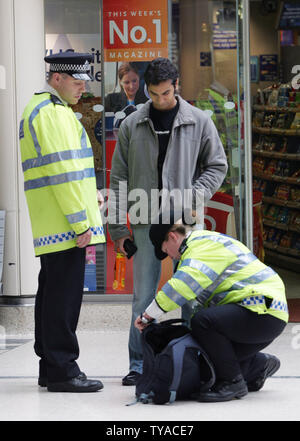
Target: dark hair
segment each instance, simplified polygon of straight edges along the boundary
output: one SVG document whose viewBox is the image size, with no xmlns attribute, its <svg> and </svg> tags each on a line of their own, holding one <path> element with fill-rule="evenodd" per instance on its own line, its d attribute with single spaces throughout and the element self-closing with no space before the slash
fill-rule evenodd
<svg viewBox="0 0 300 441">
<path fill-rule="evenodd" d="M 65 72 L 56 72 L 50 71 L 46 73 L 46 79 L 48 83 L 50 82 L 52 78 L 55 73 L 59 73 L 60 74 L 66 78 L 66 76 L 71 76 L 72 78 L 72 75 L 70 75 Z"/>
<path fill-rule="evenodd" d="M 157 85 L 163 81 L 172 80 L 172 84 L 175 86 L 176 82 L 178 78 L 178 72 L 176 68 L 169 59 L 165 58 L 157 58 L 153 60 L 148 66 L 144 74 L 145 82 L 148 88 L 150 84 Z"/>
<path fill-rule="evenodd" d="M 135 72 L 139 77 L 139 73 L 137 67 L 128 62 L 124 62 L 126 63 L 122 63 L 118 70 L 118 74 L 119 80 L 122 80 L 123 76 L 127 74 L 131 71 Z"/>
</svg>

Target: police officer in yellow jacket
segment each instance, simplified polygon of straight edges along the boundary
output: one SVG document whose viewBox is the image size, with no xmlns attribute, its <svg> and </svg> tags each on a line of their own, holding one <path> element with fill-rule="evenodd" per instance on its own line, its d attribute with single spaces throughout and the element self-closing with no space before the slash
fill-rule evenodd
<svg viewBox="0 0 300 441">
<path fill-rule="evenodd" d="M 71 52 L 66 52 L 45 57 L 45 61 L 51 64 L 48 83 L 43 91 L 34 95 L 23 112 L 19 133 L 25 193 L 27 201 L 31 222 L 35 255 L 40 257 L 41 265 L 35 309 L 35 352 L 40 358 L 40 364 L 38 384 L 54 392 L 90 392 L 100 390 L 103 386 L 100 381 L 89 380 L 76 363 L 79 353 L 76 331 L 82 300 L 85 266 L 86 246 L 106 241 L 98 207 L 93 155 L 92 149 L 87 133 L 68 104 L 76 104 L 85 90 L 85 81 L 91 79 L 90 70 L 91 55 Z"/>
<path fill-rule="evenodd" d="M 179 261 L 174 275 L 160 290 L 153 301 L 135 322 L 135 326 L 141 331 L 152 320 L 189 302 L 194 303 L 194 311 L 191 320 L 191 330 L 194 337 L 207 353 L 216 368 L 216 384 L 208 391 L 200 393 L 198 401 L 209 402 L 226 401 L 244 396 L 250 391 L 257 391 L 262 388 L 266 378 L 274 374 L 281 367 L 278 358 L 260 351 L 271 343 L 284 329 L 288 320 L 288 312 L 284 285 L 278 274 L 255 257 L 244 244 L 226 235 L 206 230 L 192 230 L 182 213 L 177 216 L 172 211 L 170 217 L 161 214 L 158 223 L 151 226 L 149 235 L 154 246 L 156 256 L 161 260 L 168 256 Z"/>
</svg>

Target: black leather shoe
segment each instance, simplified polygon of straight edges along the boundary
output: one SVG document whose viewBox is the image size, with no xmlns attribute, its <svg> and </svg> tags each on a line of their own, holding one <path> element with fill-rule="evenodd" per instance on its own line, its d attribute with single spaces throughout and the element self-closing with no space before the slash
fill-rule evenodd
<svg viewBox="0 0 300 441">
<path fill-rule="evenodd" d="M 246 383 L 241 375 L 240 375 L 230 382 L 226 381 L 220 382 L 213 386 L 209 391 L 204 393 L 200 393 L 198 397 L 198 401 L 203 402 L 222 402 L 231 400 L 235 398 L 241 398 L 246 395 L 248 391 Z"/>
<path fill-rule="evenodd" d="M 39 377 L 38 380 L 38 385 L 42 387 L 47 387 L 48 383 L 48 381 L 47 377 Z M 87 378 L 85 374 L 86 373 L 81 372 L 78 377 L 83 378 L 81 379 L 85 379 Z"/>
<path fill-rule="evenodd" d="M 103 385 L 101 381 L 94 380 L 90 380 L 86 378 L 82 378 L 80 373 L 78 376 L 64 382 L 48 383 L 47 387 L 48 391 L 53 392 L 74 392 L 78 393 L 85 392 L 95 392 L 103 388 Z"/>
<path fill-rule="evenodd" d="M 133 386 L 137 384 L 137 381 L 141 374 L 135 371 L 130 371 L 122 380 L 122 385 L 127 386 Z"/>
<path fill-rule="evenodd" d="M 264 354 L 266 358 L 265 364 L 261 372 L 257 378 L 252 381 L 249 381 L 247 384 L 249 392 L 259 391 L 263 386 L 267 378 L 273 375 L 280 367 L 280 360 L 276 357 L 272 355 L 268 354 Z"/>
</svg>

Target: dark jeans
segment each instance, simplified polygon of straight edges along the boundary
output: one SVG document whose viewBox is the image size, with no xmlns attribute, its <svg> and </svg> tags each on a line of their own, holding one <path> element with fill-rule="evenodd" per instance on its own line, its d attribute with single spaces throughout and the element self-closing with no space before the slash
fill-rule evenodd
<svg viewBox="0 0 300 441">
<path fill-rule="evenodd" d="M 41 358 L 39 375 L 46 378 L 51 382 L 65 381 L 78 375 L 80 370 L 75 360 L 79 357 L 79 350 L 77 338 L 75 334 L 79 317 L 82 300 L 84 280 L 85 260 L 86 250 L 75 247 L 66 251 L 48 254 L 41 256 L 41 267 L 35 305 L 35 343 L 34 348 L 37 355 Z"/>
<path fill-rule="evenodd" d="M 271 343 L 275 338 L 281 334 L 286 324 L 285 322 L 267 314 L 258 314 L 236 304 L 225 304 L 227 305 L 216 306 L 203 309 L 196 313 L 191 322 L 191 327 L 193 336 L 199 343 L 210 358 L 215 367 L 216 375 L 217 380 L 226 380 L 230 381 L 241 373 L 246 381 L 252 381 L 264 366 L 265 358 L 263 354 L 258 352 Z"/>
</svg>

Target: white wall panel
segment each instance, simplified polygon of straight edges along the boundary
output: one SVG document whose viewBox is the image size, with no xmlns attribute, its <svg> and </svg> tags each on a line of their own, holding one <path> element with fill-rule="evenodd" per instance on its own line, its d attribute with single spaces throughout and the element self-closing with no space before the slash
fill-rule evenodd
<svg viewBox="0 0 300 441">
<path fill-rule="evenodd" d="M 3 68 L 5 73 L 5 88 L 0 90 L 0 208 L 6 211 L 6 218 L 4 252 L 3 279 L 3 295 L 20 295 L 19 265 L 18 244 L 18 223 L 17 219 L 18 215 L 17 178 L 17 157 L 16 153 L 17 145 L 16 120 L 15 107 L 15 87 L 14 44 L 14 5 L 13 0 L 0 0 L 0 64 Z"/>
<path fill-rule="evenodd" d="M 23 110 L 33 94 L 35 92 L 41 91 L 45 83 L 45 64 L 43 59 L 45 54 L 44 31 L 44 4 L 43 0 L 15 0 L 15 37 L 16 69 L 16 109 L 18 124 L 19 124 Z M 28 211 L 23 188 L 23 173 L 21 167 L 21 162 L 18 147 L 18 190 L 19 198 L 18 202 L 19 206 L 19 253 L 21 265 L 20 270 L 21 295 L 31 295 L 36 293 L 37 285 L 37 279 L 39 267 L 39 259 L 34 257 L 32 235 Z"/>
<path fill-rule="evenodd" d="M 3 280 L 3 294 L 8 296 L 33 295 L 36 291 L 39 262 L 34 256 L 29 218 L 23 188 L 23 174 L 21 168 L 18 137 L 18 128 L 22 113 L 25 106 L 34 92 L 41 90 L 45 80 L 44 75 L 44 4 L 43 0 L 0 0 L 0 71 L 1 75 L 0 102 L 0 209 L 6 210 L 6 223 Z"/>
</svg>

